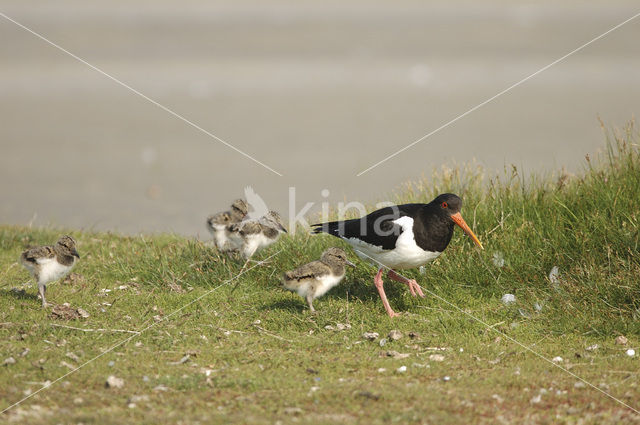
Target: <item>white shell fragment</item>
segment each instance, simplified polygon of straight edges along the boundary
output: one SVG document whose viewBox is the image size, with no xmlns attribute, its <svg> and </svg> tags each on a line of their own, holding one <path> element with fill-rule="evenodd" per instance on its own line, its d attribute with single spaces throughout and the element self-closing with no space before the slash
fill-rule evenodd
<svg viewBox="0 0 640 425">
<path fill-rule="evenodd" d="M 560 283 L 559 276 L 559 270 L 558 266 L 554 266 L 549 273 L 548 277 L 550 282 L 553 284 L 558 284 Z"/>
<path fill-rule="evenodd" d="M 505 293 L 501 299 L 502 302 L 506 305 L 517 302 L 516 301 L 516 299 L 515 295 L 507 293 L 506 295 Z"/>
<path fill-rule="evenodd" d="M 504 267 L 505 263 L 504 257 L 502 253 L 498 251 L 493 254 L 492 259 L 493 264 L 497 267 L 500 268 Z"/>
</svg>

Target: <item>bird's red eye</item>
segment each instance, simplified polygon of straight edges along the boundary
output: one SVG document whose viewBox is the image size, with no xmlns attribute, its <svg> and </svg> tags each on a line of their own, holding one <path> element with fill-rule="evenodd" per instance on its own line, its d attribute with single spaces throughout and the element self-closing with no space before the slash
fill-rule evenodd
<svg viewBox="0 0 640 425">
<path fill-rule="evenodd" d="M 441 207 L 442 205 L 443 210 L 444 209 L 448 208 L 448 203 L 446 202 L 442 202 Z"/>
</svg>

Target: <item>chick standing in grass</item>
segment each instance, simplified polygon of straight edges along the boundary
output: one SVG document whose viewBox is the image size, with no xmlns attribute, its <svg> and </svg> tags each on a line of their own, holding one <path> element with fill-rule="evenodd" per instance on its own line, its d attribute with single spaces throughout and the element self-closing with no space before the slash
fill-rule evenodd
<svg viewBox="0 0 640 425">
<path fill-rule="evenodd" d="M 276 211 L 270 211 L 265 215 L 256 219 L 247 219 L 240 222 L 226 226 L 225 231 L 225 235 L 229 242 L 229 246 L 237 250 L 248 260 L 258 251 L 276 242 L 281 233 L 287 233 L 280 216 Z"/>
<path fill-rule="evenodd" d="M 39 246 L 28 249 L 21 254 L 20 260 L 22 264 L 31 274 L 38 285 L 43 308 L 47 306 L 45 297 L 46 285 L 67 275 L 71 270 L 79 258 L 79 254 L 76 250 L 76 242 L 71 236 L 63 235 L 54 246 Z"/>
<path fill-rule="evenodd" d="M 349 265 L 355 268 L 355 265 L 347 259 L 345 251 L 336 247 L 331 247 L 323 252 L 321 259 L 304 265 L 292 271 L 285 272 L 283 276 L 282 283 L 286 289 L 296 292 L 307 301 L 311 312 L 316 313 L 312 303 L 314 299 L 323 295 L 342 280 L 345 274 L 345 265 Z"/>
<path fill-rule="evenodd" d="M 230 210 L 211 215 L 207 219 L 207 227 L 213 237 L 214 242 L 217 248 L 222 251 L 230 251 L 230 246 L 225 230 L 228 225 L 241 222 L 246 216 L 248 212 L 248 204 L 242 199 L 237 199 L 231 206 Z"/>
</svg>

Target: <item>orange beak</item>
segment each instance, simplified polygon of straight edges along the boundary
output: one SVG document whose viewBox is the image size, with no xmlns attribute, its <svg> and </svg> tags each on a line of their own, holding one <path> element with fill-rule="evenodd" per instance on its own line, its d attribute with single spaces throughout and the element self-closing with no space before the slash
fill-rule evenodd
<svg viewBox="0 0 640 425">
<path fill-rule="evenodd" d="M 459 212 L 452 215 L 451 216 L 452 220 L 469 236 L 470 236 L 475 243 L 477 245 L 482 249 L 484 248 L 479 240 L 464 220 Z"/>
</svg>

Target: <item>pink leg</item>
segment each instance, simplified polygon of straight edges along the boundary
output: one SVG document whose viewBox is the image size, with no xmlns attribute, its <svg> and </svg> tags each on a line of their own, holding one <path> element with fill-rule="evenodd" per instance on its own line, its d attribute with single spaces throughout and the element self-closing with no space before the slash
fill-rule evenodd
<svg viewBox="0 0 640 425">
<path fill-rule="evenodd" d="M 381 299 L 383 303 L 385 309 L 389 316 L 392 317 L 399 316 L 399 314 L 394 312 L 390 306 L 383 288 L 383 284 L 382 275 L 384 269 L 382 267 L 374 278 L 374 283 L 379 293 Z"/>
<path fill-rule="evenodd" d="M 407 279 L 397 273 L 393 270 L 388 271 L 388 277 L 393 280 L 399 282 L 406 284 L 408 286 L 412 296 L 420 295 L 420 297 L 425 297 L 420 287 L 415 280 L 411 279 Z"/>
</svg>

